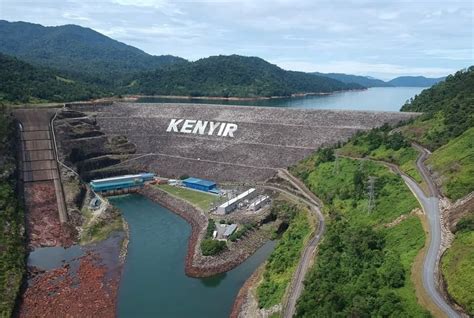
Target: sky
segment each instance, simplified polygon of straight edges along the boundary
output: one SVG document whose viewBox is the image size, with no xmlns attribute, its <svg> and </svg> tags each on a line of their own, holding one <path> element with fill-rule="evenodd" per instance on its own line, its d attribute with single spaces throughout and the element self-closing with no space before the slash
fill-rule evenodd
<svg viewBox="0 0 474 318">
<path fill-rule="evenodd" d="M 474 0 L 446 0 L 442 1 L 420 0 L 356 0 L 352 1 L 332 0 L 244 0 L 240 1 L 228 0 L 187 1 L 153 0 L 0 0 L 0 19 L 11 21 L 25 21 L 49 26 L 75 24 L 91 28 L 110 37 L 141 49 L 153 55 L 171 54 L 193 60 L 220 54 L 226 55 L 235 54 L 261 57 L 285 69 L 301 71 L 337 72 L 371 76 L 384 79 L 405 75 L 443 76 L 474 64 Z"/>
</svg>

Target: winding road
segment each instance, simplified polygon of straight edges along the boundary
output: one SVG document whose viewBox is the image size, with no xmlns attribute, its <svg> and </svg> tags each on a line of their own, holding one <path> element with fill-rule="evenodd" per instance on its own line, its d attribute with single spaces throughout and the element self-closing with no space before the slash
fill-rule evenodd
<svg viewBox="0 0 474 318">
<path fill-rule="evenodd" d="M 438 190 L 424 164 L 424 162 L 430 153 L 424 148 L 416 144 L 412 145 L 421 153 L 416 162 L 417 168 L 429 188 L 429 193 L 427 197 L 417 183 L 407 176 L 401 173 L 401 175 L 405 182 L 417 198 L 421 205 L 428 219 L 430 227 L 430 244 L 424 260 L 423 273 L 423 285 L 426 291 L 436 305 L 449 317 L 461 317 L 445 300 L 436 287 L 436 271 L 438 267 L 438 257 L 440 254 L 442 232 L 441 234 L 440 212 L 438 194 Z"/>
<path fill-rule="evenodd" d="M 398 166 L 384 161 L 372 160 L 383 164 L 400 174 L 404 181 L 419 201 L 428 219 L 430 228 L 430 242 L 428 250 L 425 256 L 423 267 L 423 286 L 433 303 L 437 306 L 445 313 L 447 317 L 453 318 L 462 317 L 446 301 L 437 289 L 436 279 L 437 275 L 438 259 L 441 247 L 441 227 L 439 201 L 439 192 L 428 171 L 424 163 L 430 153 L 428 150 L 417 144 L 412 145 L 421 153 L 416 162 L 416 166 L 421 175 L 428 186 L 429 193 L 427 195 L 416 182 L 400 170 Z M 302 182 L 290 174 L 287 170 L 279 169 L 279 176 L 290 182 L 294 186 L 312 203 L 310 206 L 317 213 L 319 220 L 319 231 L 310 241 L 304 251 L 296 272 L 293 279 L 289 297 L 284 310 L 284 318 L 290 318 L 294 316 L 297 299 L 301 294 L 303 287 L 303 282 L 307 271 L 316 250 L 316 248 L 324 232 L 324 218 L 319 209 L 321 205 L 319 199 L 302 184 Z M 351 159 L 370 160 L 365 158 L 353 158 Z"/>
<path fill-rule="evenodd" d="M 285 169 L 279 169 L 278 174 L 280 177 L 289 182 L 306 198 L 305 202 L 309 205 L 311 210 L 317 217 L 319 221 L 316 233 L 308 242 L 304 249 L 291 283 L 288 297 L 283 309 L 283 317 L 290 318 L 294 316 L 296 309 L 296 303 L 302 292 L 304 286 L 303 282 L 316 252 L 316 249 L 325 231 L 325 224 L 324 217 L 320 210 L 322 204 L 318 198 L 310 191 L 306 187 L 302 182 L 292 175 Z"/>
</svg>

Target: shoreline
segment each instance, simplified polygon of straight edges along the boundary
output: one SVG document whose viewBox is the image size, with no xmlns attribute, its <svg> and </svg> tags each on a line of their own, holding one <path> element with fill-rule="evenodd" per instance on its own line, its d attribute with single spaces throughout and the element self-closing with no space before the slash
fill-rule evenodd
<svg viewBox="0 0 474 318">
<path fill-rule="evenodd" d="M 200 96 L 178 95 L 142 95 L 138 94 L 132 95 L 126 95 L 121 98 L 115 97 L 108 97 L 96 99 L 90 102 L 114 101 L 118 101 L 133 102 L 143 98 L 155 98 L 170 99 L 193 100 L 211 100 L 234 101 L 249 101 L 268 100 L 297 98 L 301 97 L 314 96 L 324 96 L 331 95 L 339 93 L 357 91 L 364 91 L 368 88 L 362 88 L 360 89 L 356 89 L 338 90 L 330 92 L 317 92 L 295 93 L 285 96 L 281 95 L 271 96 L 240 97 L 232 96 Z"/>
<path fill-rule="evenodd" d="M 199 248 L 201 240 L 204 238 L 208 222 L 207 216 L 188 203 L 173 197 L 167 193 L 157 188 L 146 187 L 138 191 L 138 193 L 159 204 L 181 217 L 191 225 L 191 234 L 188 240 L 188 245 L 185 262 L 185 274 L 190 277 L 199 278 L 209 277 L 229 271 L 241 264 L 261 247 L 267 240 L 262 239 L 255 235 L 247 240 L 251 242 L 253 248 L 251 251 L 239 249 L 240 245 L 246 245 L 235 243 L 236 247 L 228 250 L 216 256 L 203 256 Z"/>
<path fill-rule="evenodd" d="M 257 285 L 262 277 L 265 266 L 265 263 L 262 263 L 251 275 L 244 283 L 240 289 L 234 301 L 231 312 L 229 318 L 239 318 L 240 314 L 244 314 L 244 307 L 249 305 L 252 295 L 250 294 Z"/>
</svg>

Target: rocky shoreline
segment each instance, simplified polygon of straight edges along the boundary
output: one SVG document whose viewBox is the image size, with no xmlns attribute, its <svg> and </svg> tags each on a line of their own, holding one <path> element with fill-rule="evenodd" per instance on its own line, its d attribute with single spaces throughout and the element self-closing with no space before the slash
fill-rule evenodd
<svg viewBox="0 0 474 318">
<path fill-rule="evenodd" d="M 207 277 L 226 272 L 234 268 L 242 263 L 267 241 L 267 237 L 258 231 L 252 232 L 246 239 L 237 242 L 231 243 L 228 250 L 216 256 L 203 256 L 200 249 L 200 242 L 204 238 L 208 222 L 207 216 L 187 202 L 180 200 L 157 188 L 148 186 L 139 191 L 140 194 L 163 206 L 184 219 L 191 225 L 191 234 L 189 238 L 185 264 L 185 275 L 192 277 Z"/>
<path fill-rule="evenodd" d="M 262 272 L 264 268 L 264 264 L 260 265 L 245 282 L 241 288 L 234 302 L 230 316 L 230 318 L 246 317 L 246 314 L 250 314 L 247 309 L 252 301 L 252 297 L 251 293 L 253 288 L 255 288 L 257 284 L 261 277 Z"/>
</svg>

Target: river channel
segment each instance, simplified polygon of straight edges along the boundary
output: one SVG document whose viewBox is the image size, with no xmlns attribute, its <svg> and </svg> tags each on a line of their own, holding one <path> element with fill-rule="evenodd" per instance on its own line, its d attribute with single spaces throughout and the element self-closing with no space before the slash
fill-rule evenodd
<svg viewBox="0 0 474 318">
<path fill-rule="evenodd" d="M 238 267 L 226 273 L 209 278 L 201 279 L 186 277 L 184 270 L 184 266 L 189 236 L 192 230 L 188 223 L 167 209 L 140 195 L 129 195 L 110 198 L 110 202 L 115 206 L 120 209 L 129 225 L 130 233 L 130 241 L 119 292 L 118 311 L 118 317 L 162 317 L 166 318 L 183 317 L 200 317 L 213 318 L 229 316 L 234 300 L 239 290 L 245 281 L 252 273 L 270 254 L 274 246 L 274 242 L 269 242 Z"/>
</svg>

